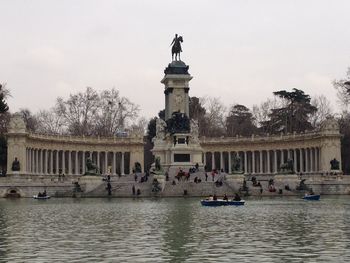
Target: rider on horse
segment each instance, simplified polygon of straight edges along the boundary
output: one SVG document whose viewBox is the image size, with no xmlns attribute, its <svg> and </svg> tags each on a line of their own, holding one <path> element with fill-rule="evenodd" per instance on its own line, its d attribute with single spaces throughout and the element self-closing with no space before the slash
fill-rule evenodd
<svg viewBox="0 0 350 263">
<path fill-rule="evenodd" d="M 179 61 L 180 59 L 180 52 L 182 52 L 181 43 L 182 42 L 183 42 L 182 36 L 177 37 L 179 36 L 176 34 L 175 33 L 175 38 L 173 40 L 171 44 L 172 46 L 172 58 L 174 61 L 174 53 L 175 55 L 175 60 L 177 60 L 177 55 L 179 55 Z"/>
</svg>

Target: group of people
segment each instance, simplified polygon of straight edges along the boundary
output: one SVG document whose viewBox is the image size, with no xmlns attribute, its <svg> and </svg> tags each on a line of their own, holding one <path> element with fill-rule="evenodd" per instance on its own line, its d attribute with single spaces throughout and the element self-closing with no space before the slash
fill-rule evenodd
<svg viewBox="0 0 350 263">
<path fill-rule="evenodd" d="M 135 186 L 133 184 L 132 188 L 132 192 L 133 196 L 137 195 L 137 196 L 141 195 L 141 190 L 139 189 L 136 190 Z"/>
<path fill-rule="evenodd" d="M 146 171 L 145 175 L 140 177 L 140 183 L 146 182 L 148 181 L 149 173 L 147 172 Z M 139 174 L 135 173 L 134 178 L 135 182 L 139 181 L 138 180 L 138 175 Z"/>
<path fill-rule="evenodd" d="M 217 195 L 215 193 L 214 195 L 210 195 L 208 199 L 207 197 L 207 200 L 212 201 L 217 201 L 218 199 Z M 232 200 L 233 201 L 241 201 L 241 198 L 238 193 L 235 193 L 235 195 Z M 229 199 L 227 195 L 225 194 L 227 193 L 225 193 L 222 199 L 222 200 L 229 201 Z"/>
<path fill-rule="evenodd" d="M 46 197 L 47 195 L 47 194 L 45 189 L 43 193 L 39 192 L 37 196 L 40 197 Z"/>
</svg>

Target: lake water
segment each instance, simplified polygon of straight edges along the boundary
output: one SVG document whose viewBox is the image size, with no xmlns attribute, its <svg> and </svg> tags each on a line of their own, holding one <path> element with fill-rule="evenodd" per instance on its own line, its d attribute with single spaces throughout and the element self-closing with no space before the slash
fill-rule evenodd
<svg viewBox="0 0 350 263">
<path fill-rule="evenodd" d="M 131 199 L 71 199 L 67 198 L 44 200 L 20 199 L 0 199 L 0 262 L 350 262 L 350 197 L 322 196 L 320 202 L 304 201 L 296 197 L 288 198 L 249 198 L 244 207 L 202 207 L 197 198 Z"/>
</svg>

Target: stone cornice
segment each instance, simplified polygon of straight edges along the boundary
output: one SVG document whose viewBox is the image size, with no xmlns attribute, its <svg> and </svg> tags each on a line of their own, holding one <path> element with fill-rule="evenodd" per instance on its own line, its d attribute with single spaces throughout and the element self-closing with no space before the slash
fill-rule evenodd
<svg viewBox="0 0 350 263">
<path fill-rule="evenodd" d="M 214 138 L 202 137 L 200 139 L 200 145 L 204 148 L 212 148 L 216 146 L 221 147 L 239 147 L 244 145 L 244 148 L 252 148 L 257 147 L 262 144 L 264 148 L 268 148 L 268 144 L 274 147 L 272 148 L 286 147 L 295 148 L 302 147 L 303 144 L 310 145 L 309 147 L 320 146 L 322 140 L 327 139 L 338 139 L 342 136 L 337 132 L 332 133 L 312 132 L 307 132 L 298 134 L 297 133 L 284 135 L 285 134 L 277 135 L 269 135 L 263 136 L 253 135 L 250 137 L 242 137 L 238 136 L 234 137 L 212 137 Z"/>
<path fill-rule="evenodd" d="M 59 144 L 85 145 L 98 146 L 106 145 L 107 146 L 127 146 L 125 145 L 134 146 L 143 146 L 144 144 L 142 136 L 117 137 L 111 137 L 77 136 L 52 135 L 45 135 L 32 133 L 28 133 L 26 136 L 29 144 L 43 143 L 54 144 L 58 143 Z"/>
</svg>

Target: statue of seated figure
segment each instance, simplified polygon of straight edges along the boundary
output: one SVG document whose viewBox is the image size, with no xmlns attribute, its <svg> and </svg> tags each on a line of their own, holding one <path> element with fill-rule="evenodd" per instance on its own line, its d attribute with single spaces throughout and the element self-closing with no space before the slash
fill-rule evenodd
<svg viewBox="0 0 350 263">
<path fill-rule="evenodd" d="M 286 173 L 293 173 L 293 163 L 294 165 L 293 159 L 288 159 L 286 163 L 282 163 L 280 166 L 280 171 Z"/>
<path fill-rule="evenodd" d="M 339 162 L 335 157 L 334 159 L 330 161 L 331 166 L 331 170 L 339 170 L 340 169 Z"/>
<path fill-rule="evenodd" d="M 99 174 L 99 168 L 94 164 L 90 158 L 87 158 L 86 163 L 86 171 L 84 175 L 95 175 Z"/>
<path fill-rule="evenodd" d="M 12 171 L 20 171 L 20 163 L 17 158 L 16 156 L 15 159 L 12 164 Z"/>
</svg>

